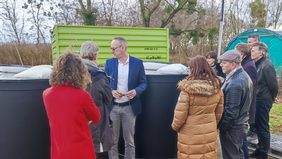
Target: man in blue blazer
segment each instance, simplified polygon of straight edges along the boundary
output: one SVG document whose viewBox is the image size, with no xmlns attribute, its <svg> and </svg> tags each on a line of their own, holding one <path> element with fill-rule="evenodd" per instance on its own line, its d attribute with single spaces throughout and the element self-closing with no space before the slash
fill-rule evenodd
<svg viewBox="0 0 282 159">
<path fill-rule="evenodd" d="M 114 144 L 111 150 L 109 155 L 111 159 L 118 159 L 118 143 L 120 131 L 120 125 L 122 125 L 123 132 L 123 136 L 125 141 L 125 159 L 135 159 L 135 147 L 134 140 L 135 126 L 136 116 L 140 114 L 142 110 L 140 96 L 144 91 L 146 89 L 147 85 L 146 77 L 142 60 L 135 58 L 131 56 L 127 53 L 127 41 L 122 37 L 114 37 L 111 45 L 111 52 L 114 56 L 114 58 L 108 59 L 105 66 L 105 73 L 106 73 L 113 78 L 110 81 L 110 86 L 112 90 L 113 100 L 107 107 L 110 112 L 110 117 L 113 123 L 114 139 Z"/>
</svg>

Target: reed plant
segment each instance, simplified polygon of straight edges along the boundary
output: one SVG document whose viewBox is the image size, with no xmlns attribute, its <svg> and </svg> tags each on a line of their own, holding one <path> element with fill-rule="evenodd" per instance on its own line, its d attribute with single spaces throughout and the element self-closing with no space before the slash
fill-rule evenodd
<svg viewBox="0 0 282 159">
<path fill-rule="evenodd" d="M 52 65 L 52 57 L 51 44 L 23 44 L 7 43 L 3 43 L 5 44 L 0 44 L 0 64 L 7 64 L 26 65 L 30 65 L 32 66 L 45 64 Z"/>
</svg>

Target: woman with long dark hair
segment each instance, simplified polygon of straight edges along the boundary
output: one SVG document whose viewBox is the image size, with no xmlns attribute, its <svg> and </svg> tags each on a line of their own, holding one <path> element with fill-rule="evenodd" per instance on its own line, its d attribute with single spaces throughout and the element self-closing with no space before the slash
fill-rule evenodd
<svg viewBox="0 0 282 159">
<path fill-rule="evenodd" d="M 181 91 L 179 97 L 174 113 L 174 117 L 172 127 L 178 134 L 178 159 L 185 159 L 202 158 L 217 159 L 217 124 L 222 116 L 223 108 L 223 94 L 221 90 L 221 83 L 219 79 L 216 74 L 207 62 L 204 56 L 196 56 L 190 60 L 188 64 L 188 68 L 189 76 L 184 79 L 178 83 L 178 89 Z"/>
<path fill-rule="evenodd" d="M 51 159 L 95 159 L 96 157 L 90 131 L 88 125 L 88 121 L 92 121 L 93 124 L 97 124 L 100 119 L 100 114 L 99 110 L 94 103 L 93 100 L 88 92 L 84 90 L 86 88 L 87 84 L 91 82 L 90 76 L 86 67 L 80 58 L 76 55 L 67 52 L 55 59 L 54 69 L 51 74 L 49 82 L 51 87 L 46 89 L 43 93 L 43 99 L 49 120 L 51 140 Z"/>
<path fill-rule="evenodd" d="M 217 54 L 213 51 L 211 51 L 207 53 L 206 56 L 205 56 L 208 63 L 213 69 L 216 73 L 217 77 L 218 75 L 221 81 L 225 81 L 223 80 L 227 77 L 226 76 L 225 72 L 224 74 L 220 65 L 220 63 L 218 63 Z"/>
</svg>

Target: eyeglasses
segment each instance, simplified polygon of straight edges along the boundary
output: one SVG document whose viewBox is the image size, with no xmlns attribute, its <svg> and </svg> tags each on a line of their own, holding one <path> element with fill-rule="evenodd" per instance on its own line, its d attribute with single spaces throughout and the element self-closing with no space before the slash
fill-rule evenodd
<svg viewBox="0 0 282 159">
<path fill-rule="evenodd" d="M 111 47 L 110 49 L 114 51 L 118 48 L 122 46 L 121 44 L 120 46 L 116 47 Z"/>
</svg>

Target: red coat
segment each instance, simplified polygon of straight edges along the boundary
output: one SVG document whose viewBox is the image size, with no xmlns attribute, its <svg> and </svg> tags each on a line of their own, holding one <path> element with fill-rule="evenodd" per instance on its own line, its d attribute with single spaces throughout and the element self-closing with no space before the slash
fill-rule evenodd
<svg viewBox="0 0 282 159">
<path fill-rule="evenodd" d="M 71 86 L 60 86 L 58 87 L 54 86 L 47 89 L 43 92 L 43 98 L 45 106 L 49 120 L 50 127 L 51 141 L 51 159 L 96 159 L 94 148 L 90 131 L 88 126 L 87 119 L 92 120 L 92 123 L 95 124 L 100 120 L 100 114 L 99 110 L 94 103 L 93 100 L 87 91 L 81 89 L 77 89 Z"/>
</svg>

